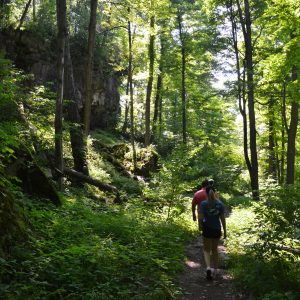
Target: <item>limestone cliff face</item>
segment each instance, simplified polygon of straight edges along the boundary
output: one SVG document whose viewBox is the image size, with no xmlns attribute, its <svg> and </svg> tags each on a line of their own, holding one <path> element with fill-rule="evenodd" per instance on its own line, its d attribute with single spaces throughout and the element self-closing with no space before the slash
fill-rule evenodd
<svg viewBox="0 0 300 300">
<path fill-rule="evenodd" d="M 30 73 L 34 75 L 33 84 L 41 84 L 46 85 L 50 82 L 55 83 L 56 77 L 56 44 L 55 39 L 51 40 L 47 40 L 37 37 L 33 32 L 23 31 L 22 33 L 10 30 L 0 32 L 0 46 L 5 53 L 7 58 L 11 59 L 17 67 L 23 69 L 26 73 Z M 119 83 L 118 78 L 109 65 L 105 61 L 100 64 L 105 70 L 105 74 L 99 66 L 94 65 L 93 72 L 93 86 L 92 84 L 93 95 L 91 121 L 91 129 L 99 128 L 104 129 L 111 129 L 115 127 L 117 123 L 120 110 L 120 106 Z M 83 101 L 84 87 L 83 89 L 84 77 L 84 52 L 79 55 L 72 56 L 74 70 L 75 84 L 78 90 L 79 98 Z M 83 110 L 83 102 L 80 109 Z M 71 53 L 72 51 L 72 43 L 71 45 Z"/>
</svg>

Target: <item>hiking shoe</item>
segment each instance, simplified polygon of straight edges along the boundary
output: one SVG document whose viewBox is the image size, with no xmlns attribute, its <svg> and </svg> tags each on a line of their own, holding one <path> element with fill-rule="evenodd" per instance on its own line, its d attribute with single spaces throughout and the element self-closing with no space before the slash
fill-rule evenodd
<svg viewBox="0 0 300 300">
<path fill-rule="evenodd" d="M 207 269 L 206 272 L 206 279 L 208 280 L 212 280 L 213 279 L 212 276 L 212 271 L 209 269 Z"/>
</svg>

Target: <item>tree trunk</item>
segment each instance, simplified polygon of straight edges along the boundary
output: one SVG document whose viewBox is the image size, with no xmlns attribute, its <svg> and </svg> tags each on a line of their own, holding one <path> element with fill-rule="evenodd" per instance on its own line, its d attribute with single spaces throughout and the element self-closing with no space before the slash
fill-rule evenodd
<svg viewBox="0 0 300 300">
<path fill-rule="evenodd" d="M 251 25 L 251 16 L 249 4 L 249 0 L 244 0 L 244 14 L 243 14 L 239 0 L 237 0 L 238 11 L 243 33 L 245 48 L 245 52 L 246 74 L 247 80 L 246 84 L 247 88 L 248 112 L 249 120 L 249 143 L 251 162 L 251 167 L 250 174 L 252 194 L 253 199 L 258 200 L 259 198 L 258 166 L 257 150 L 256 135 L 256 120 L 255 116 L 254 93 L 254 79 L 253 56 L 252 36 Z"/>
<path fill-rule="evenodd" d="M 238 47 L 237 26 L 235 18 L 233 11 L 232 0 L 228 7 L 232 28 L 232 36 L 233 44 L 235 55 L 236 62 L 237 80 L 237 93 L 239 108 L 242 117 L 243 127 L 243 148 L 244 156 L 247 167 L 249 174 L 251 173 L 251 164 L 248 151 L 248 131 L 247 118 L 246 109 L 245 86 L 245 71 L 243 73 L 243 78 L 241 72 L 239 51 Z"/>
<path fill-rule="evenodd" d="M 64 168 L 64 174 L 73 178 L 77 178 L 77 179 L 89 184 L 93 185 L 97 187 L 101 190 L 111 192 L 117 195 L 118 199 L 119 197 L 119 193 L 118 189 L 114 186 L 108 184 L 102 183 L 102 182 L 98 180 L 81 173 L 76 171 L 69 168 Z"/>
<path fill-rule="evenodd" d="M 124 122 L 122 128 L 122 133 L 125 134 L 127 130 L 128 126 L 128 122 L 129 108 L 129 103 L 128 99 L 129 91 L 129 79 L 127 74 L 127 78 L 126 93 L 126 98 L 125 109 Z"/>
<path fill-rule="evenodd" d="M 281 147 L 280 166 L 280 174 L 281 172 L 280 181 L 279 179 L 280 184 L 283 184 L 285 180 L 285 172 L 284 174 L 285 168 L 285 155 L 286 151 L 285 142 L 285 134 L 288 130 L 288 126 L 286 118 L 286 84 L 287 83 L 283 82 L 282 95 L 281 118 Z"/>
<path fill-rule="evenodd" d="M 98 0 L 91 0 L 90 11 L 90 18 L 89 29 L 88 44 L 86 60 L 85 79 L 85 91 L 84 96 L 85 94 L 84 115 L 84 130 L 86 137 L 89 133 L 90 127 L 91 112 L 92 98 L 92 69 L 94 52 L 94 48 L 96 32 L 96 17 Z"/>
<path fill-rule="evenodd" d="M 153 82 L 154 65 L 155 55 L 155 36 L 154 32 L 155 20 L 155 16 L 151 16 L 150 21 L 150 32 L 149 53 L 149 74 L 147 88 L 146 100 L 145 119 L 145 146 L 147 146 L 150 144 L 151 132 L 150 126 L 151 120 L 150 108 L 151 106 L 151 98 Z"/>
<path fill-rule="evenodd" d="M 33 0 L 33 21 L 36 21 L 36 0 Z"/>
<path fill-rule="evenodd" d="M 131 142 L 133 157 L 133 171 L 136 170 L 137 166 L 137 162 L 135 146 L 135 142 L 134 127 L 135 127 L 134 120 L 134 105 L 133 92 L 132 71 L 132 61 L 133 57 L 132 52 L 132 44 L 131 27 L 131 23 L 128 19 L 128 41 L 129 55 L 128 76 L 129 84 L 130 104 L 130 124 L 131 122 L 130 133 Z M 128 7 L 128 13 L 130 16 L 130 7 Z"/>
<path fill-rule="evenodd" d="M 159 119 L 161 119 L 161 111 L 162 99 L 163 79 L 163 65 L 164 45 L 164 40 L 163 33 L 161 33 L 160 42 L 161 42 L 160 53 L 160 58 L 159 62 L 158 73 L 156 91 L 155 101 L 154 106 L 153 127 L 152 139 L 155 139 L 157 136 L 157 127 Z"/>
<path fill-rule="evenodd" d="M 28 12 L 32 0 L 29 0 L 26 5 L 23 13 L 20 20 L 17 30 L 20 30 L 22 26 Z"/>
<path fill-rule="evenodd" d="M 186 55 L 185 43 L 182 25 L 182 13 L 178 11 L 177 13 L 177 17 L 179 29 L 179 35 L 181 43 L 181 90 L 182 110 L 182 138 L 183 144 L 186 144 L 187 140 L 187 136 L 186 113 L 186 87 L 185 83 Z"/>
<path fill-rule="evenodd" d="M 295 176 L 295 167 L 296 145 L 296 137 L 299 118 L 299 104 L 294 100 L 291 105 L 290 120 L 290 125 L 287 134 L 288 138 L 287 145 L 287 153 L 286 174 L 286 183 L 289 184 L 294 184 Z M 294 65 L 292 72 L 292 81 L 296 81 L 297 79 L 297 70 L 295 66 Z"/>
<path fill-rule="evenodd" d="M 276 162 L 277 162 L 276 158 L 275 149 L 275 137 L 274 118 L 275 118 L 274 111 L 274 100 L 270 98 L 268 109 L 269 110 L 268 115 L 269 121 L 268 128 L 269 132 L 268 139 L 268 175 L 271 177 L 275 180 L 277 179 L 277 166 Z"/>
<path fill-rule="evenodd" d="M 71 123 L 69 124 L 70 130 L 70 138 L 71 142 L 72 154 L 74 162 L 74 166 L 75 170 L 84 174 L 87 175 L 89 174 L 88 170 L 88 166 L 86 156 L 86 152 L 84 140 L 84 134 L 83 130 L 80 116 L 79 111 L 79 103 L 78 92 L 75 86 L 73 67 L 72 62 L 70 50 L 70 46 L 69 37 L 67 37 L 66 42 L 66 87 L 67 85 L 65 96 L 68 100 L 66 119 Z"/>
<path fill-rule="evenodd" d="M 60 174 L 63 170 L 63 147 L 62 136 L 63 132 L 62 127 L 63 103 L 64 79 L 64 55 L 65 51 L 66 27 L 66 0 L 56 0 L 57 17 L 58 35 L 58 51 L 57 74 L 57 95 L 56 102 L 55 125 L 55 167 L 61 172 L 58 172 L 58 185 L 60 190 L 64 189 L 63 188 L 63 179 Z"/>
</svg>

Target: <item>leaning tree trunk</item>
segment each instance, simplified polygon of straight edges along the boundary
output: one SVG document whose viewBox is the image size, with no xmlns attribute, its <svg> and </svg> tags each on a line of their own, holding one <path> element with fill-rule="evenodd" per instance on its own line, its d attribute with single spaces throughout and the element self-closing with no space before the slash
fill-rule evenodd
<svg viewBox="0 0 300 300">
<path fill-rule="evenodd" d="M 179 29 L 179 35 L 181 43 L 181 90 L 182 110 L 182 138 L 183 144 L 186 144 L 187 140 L 187 135 L 186 106 L 186 86 L 185 82 L 186 62 L 186 52 L 185 43 L 182 25 L 182 13 L 178 11 L 177 13 L 177 17 Z"/>
<path fill-rule="evenodd" d="M 85 91 L 84 96 L 85 94 L 84 115 L 84 125 L 85 135 L 87 136 L 89 132 L 90 128 L 91 111 L 92 99 L 92 71 L 94 48 L 96 32 L 96 16 L 98 0 L 91 0 L 90 13 L 89 33 L 88 40 L 88 46 L 86 59 L 85 80 Z"/>
<path fill-rule="evenodd" d="M 155 21 L 155 17 L 151 15 L 150 24 L 150 32 L 149 53 L 149 74 L 147 87 L 146 100 L 145 121 L 145 146 L 148 146 L 150 143 L 151 136 L 150 121 L 151 117 L 150 112 L 151 102 L 151 98 L 153 82 L 154 65 L 155 55 L 155 38 L 154 31 Z"/>
<path fill-rule="evenodd" d="M 58 37 L 58 52 L 57 75 L 57 95 L 56 102 L 55 125 L 55 164 L 57 169 L 59 170 L 58 175 L 58 181 L 59 189 L 62 190 L 63 188 L 63 178 L 61 175 L 63 172 L 63 147 L 62 136 L 63 132 L 62 127 L 63 105 L 64 78 L 64 55 L 65 51 L 66 27 L 66 0 L 56 0 L 57 15 Z"/>
<path fill-rule="evenodd" d="M 29 0 L 26 5 L 22 15 L 17 29 L 20 30 L 22 26 L 28 12 L 32 0 Z"/>
</svg>

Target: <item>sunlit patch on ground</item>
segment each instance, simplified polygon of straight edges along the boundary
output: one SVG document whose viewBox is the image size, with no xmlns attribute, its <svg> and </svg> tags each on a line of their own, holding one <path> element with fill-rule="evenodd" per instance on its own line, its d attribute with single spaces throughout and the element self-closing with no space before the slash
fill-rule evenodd
<svg viewBox="0 0 300 300">
<path fill-rule="evenodd" d="M 201 264 L 193 261 L 187 260 L 185 263 L 188 267 L 193 268 L 200 268 L 201 266 Z"/>
</svg>

